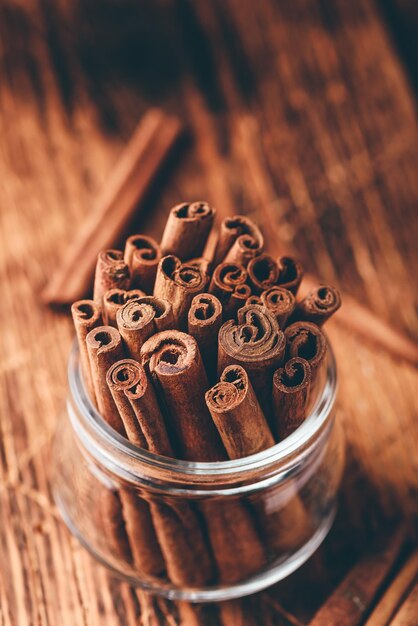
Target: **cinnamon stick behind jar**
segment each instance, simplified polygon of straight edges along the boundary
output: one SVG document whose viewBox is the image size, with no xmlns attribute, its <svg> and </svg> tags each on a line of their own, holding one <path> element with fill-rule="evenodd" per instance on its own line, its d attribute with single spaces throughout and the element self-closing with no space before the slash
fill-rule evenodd
<svg viewBox="0 0 418 626">
<path fill-rule="evenodd" d="M 280 286 L 290 291 L 295 295 L 296 295 L 304 275 L 304 271 L 300 262 L 292 257 L 283 256 L 278 258 L 277 262 L 279 269 L 279 277 L 277 283 Z"/>
<path fill-rule="evenodd" d="M 143 235 L 132 235 L 126 241 L 124 253 L 124 261 L 129 266 L 131 277 L 131 286 L 143 290 L 145 295 L 153 292 L 155 280 L 158 264 L 162 256 L 159 244 L 151 237 Z"/>
<path fill-rule="evenodd" d="M 326 338 L 317 325 L 310 322 L 295 322 L 286 328 L 284 332 L 286 340 L 286 358 L 299 357 L 306 360 L 310 364 L 312 388 L 317 379 L 320 369 L 324 362 L 327 348 Z"/>
<path fill-rule="evenodd" d="M 245 216 L 238 215 L 225 218 L 220 225 L 218 242 L 215 250 L 213 264 L 216 267 L 219 263 L 224 262 L 239 264 L 246 266 L 249 260 L 261 252 L 264 244 L 264 239 L 260 230 L 252 220 Z"/>
<path fill-rule="evenodd" d="M 177 585 L 191 585 L 196 586 L 208 584 L 214 577 L 213 564 L 198 519 L 187 503 L 183 501 L 164 502 L 158 498 L 148 500 L 156 534 L 163 554 L 169 579 Z M 160 455 L 174 457 L 156 395 L 143 367 L 137 362 L 131 359 L 124 359 L 114 364 L 107 373 L 107 382 L 124 424 L 129 440 L 142 448 Z"/>
<path fill-rule="evenodd" d="M 296 305 L 296 301 L 292 292 L 282 287 L 274 286 L 261 293 L 260 297 L 261 303 L 271 311 L 275 316 L 280 328 L 283 329 L 294 310 Z"/>
<path fill-rule="evenodd" d="M 218 341 L 218 372 L 221 373 L 229 365 L 242 365 L 247 371 L 258 400 L 268 420 L 270 419 L 272 408 L 271 404 L 272 382 L 273 373 L 283 362 L 285 351 L 285 338 L 283 332 L 279 328 L 276 318 L 266 307 L 255 305 L 248 305 L 240 309 L 237 314 L 238 322 L 231 320 L 224 323 L 219 332 Z"/>
<path fill-rule="evenodd" d="M 230 459 L 242 458 L 262 451 L 274 445 L 275 441 L 267 421 L 256 398 L 247 374 L 244 368 L 238 365 L 232 365 L 225 369 L 220 378 L 220 382 L 207 392 L 205 398 L 213 419 Z M 283 497 L 280 487 L 264 493 L 251 501 L 268 548 L 274 552 L 297 548 L 303 544 L 309 531 L 309 521 L 307 512 L 293 485 L 287 485 L 287 492 L 293 488 L 294 495 L 286 500 L 286 504 L 277 510 L 277 501 Z"/>
<path fill-rule="evenodd" d="M 186 261 L 202 255 L 210 232 L 213 225 L 215 214 L 215 210 L 206 202 L 197 202 L 180 204 L 171 209 L 161 241 L 161 251 L 163 256 L 172 255 L 177 257 L 182 261 Z"/>
<path fill-rule="evenodd" d="M 183 329 L 187 327 L 187 314 L 192 300 L 195 295 L 204 291 L 207 283 L 207 274 L 199 267 L 181 263 L 177 257 L 170 255 L 163 258 L 159 263 L 157 273 L 154 290 L 154 296 L 167 300 L 172 304 L 173 313 L 177 328 Z"/>
<path fill-rule="evenodd" d="M 104 532 L 114 550 L 118 551 L 124 559 L 129 560 L 127 544 L 135 565 L 142 572 L 149 575 L 160 575 L 164 568 L 164 564 L 155 533 L 149 509 L 147 503 L 130 491 L 122 489 L 117 492 L 104 491 L 100 500 L 99 512 L 101 516 L 100 522 L 104 527 Z M 104 420 L 116 431 L 126 437 L 126 431 L 106 380 L 107 372 L 112 365 L 123 357 L 123 350 L 121 338 L 117 330 L 110 326 L 102 326 L 94 329 L 88 334 L 86 339 L 98 403 L 99 410 Z"/>
<path fill-rule="evenodd" d="M 249 261 L 247 268 L 249 282 L 250 282 L 253 293 L 257 294 L 261 294 L 262 292 L 276 284 L 279 278 L 279 268 L 275 260 L 269 254 L 260 254 Z"/>
<path fill-rule="evenodd" d="M 197 342 L 205 367 L 208 378 L 212 379 L 216 374 L 217 358 L 218 336 L 219 329 L 222 324 L 222 306 L 219 300 L 212 294 L 204 293 L 198 295 L 193 298 L 190 309 L 188 313 L 188 331 L 190 335 L 194 337 Z"/>
<path fill-rule="evenodd" d="M 227 457 L 204 400 L 204 393 L 208 385 L 197 343 L 190 335 L 176 331 L 166 331 L 151 337 L 144 345 L 141 351 L 143 361 L 161 391 L 175 429 L 177 451 L 184 459 L 208 462 L 225 460 Z M 222 583 L 236 581 L 258 571 L 265 562 L 266 557 L 265 552 L 249 513 L 240 501 L 231 502 L 203 500 L 199 506 L 204 516 L 214 556 Z"/>
<path fill-rule="evenodd" d="M 140 355 L 140 350 L 144 342 L 152 335 L 159 331 L 169 329 L 176 326 L 171 305 L 169 301 L 152 296 L 144 296 L 126 303 L 117 313 L 117 325 L 123 341 L 126 350 L 132 358 L 139 359 Z"/>
<path fill-rule="evenodd" d="M 117 288 L 125 290 L 128 290 L 130 286 L 130 276 L 129 269 L 123 259 L 123 255 L 122 251 L 110 249 L 101 251 L 98 255 L 95 273 L 94 286 L 94 291 L 93 300 L 100 306 L 102 306 L 102 299 L 105 293 L 111 289 Z"/>
<path fill-rule="evenodd" d="M 128 291 L 120 289 L 111 289 L 104 294 L 103 299 L 103 312 L 104 324 L 116 327 L 116 315 L 118 310 L 129 301 L 144 296 L 144 292 L 138 289 L 135 289 Z"/>
<path fill-rule="evenodd" d="M 317 326 L 321 326 L 341 307 L 341 297 L 339 291 L 333 286 L 323 284 L 312 290 L 302 301 L 297 303 L 295 311 L 292 317 L 292 321 L 307 321 L 315 323 Z"/>
<path fill-rule="evenodd" d="M 306 414 L 311 382 L 311 369 L 309 364 L 306 360 L 299 357 L 293 357 L 281 368 L 274 373 L 273 380 L 273 396 L 274 418 L 273 430 L 280 441 L 294 432 L 301 425 L 305 418 Z"/>
<path fill-rule="evenodd" d="M 87 334 L 94 328 L 102 325 L 102 320 L 99 307 L 93 300 L 80 300 L 73 303 L 71 307 L 71 311 L 77 338 L 78 345 L 80 353 L 81 368 L 85 385 L 89 396 L 92 402 L 96 404 L 96 398 L 86 341 Z"/>
</svg>

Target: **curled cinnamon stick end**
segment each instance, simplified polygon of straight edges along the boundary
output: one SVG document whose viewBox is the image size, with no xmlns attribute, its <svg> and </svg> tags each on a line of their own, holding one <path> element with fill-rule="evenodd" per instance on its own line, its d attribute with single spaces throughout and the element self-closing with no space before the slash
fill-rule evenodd
<svg viewBox="0 0 418 626">
<path fill-rule="evenodd" d="M 273 382 L 274 430 L 280 441 L 288 436 L 298 428 L 305 419 L 311 382 L 311 369 L 309 364 L 305 359 L 298 357 L 293 357 L 285 365 L 274 372 Z"/>
<path fill-rule="evenodd" d="M 308 361 L 311 369 L 312 384 L 314 382 L 321 366 L 324 362 L 327 348 L 326 339 L 324 335 L 317 325 L 309 322 L 295 322 L 288 327 L 284 332 L 286 340 L 286 358 L 289 359 L 295 357 L 299 357 Z"/>
<path fill-rule="evenodd" d="M 187 314 L 192 300 L 195 295 L 204 291 L 207 283 L 207 275 L 200 267 L 187 264 L 182 264 L 177 257 L 171 255 L 163 258 L 159 263 L 157 273 L 154 290 L 154 296 L 168 300 L 172 306 L 174 318 L 178 328 L 187 328 Z"/>
<path fill-rule="evenodd" d="M 321 327 L 341 306 L 341 297 L 339 292 L 334 286 L 322 284 L 308 294 L 301 302 L 297 303 L 296 309 L 292 319 L 312 322 Z"/>
<path fill-rule="evenodd" d="M 280 327 L 283 329 L 288 319 L 295 309 L 296 301 L 294 296 L 291 291 L 282 287 L 275 286 L 268 289 L 261 294 L 261 303 L 269 309 L 275 316 Z"/>
<path fill-rule="evenodd" d="M 80 300 L 72 304 L 71 309 L 72 316 L 77 338 L 78 345 L 80 353 L 81 368 L 86 388 L 89 396 L 94 404 L 96 401 L 95 393 L 86 341 L 86 336 L 95 327 L 102 325 L 102 320 L 100 310 L 96 303 L 92 300 Z"/>
<path fill-rule="evenodd" d="M 237 215 L 232 217 L 228 217 L 223 220 L 220 226 L 219 237 L 214 256 L 214 267 L 222 262 L 228 262 L 246 265 L 249 260 L 261 252 L 264 244 L 264 239 L 260 230 L 252 220 L 245 216 Z"/>
<path fill-rule="evenodd" d="M 129 301 L 117 311 L 116 319 L 118 328 L 127 351 L 131 357 L 139 359 L 140 355 L 140 350 L 145 341 L 156 332 L 171 328 L 175 325 L 172 308 L 170 302 L 166 300 L 152 296 L 145 296 Z"/>
<path fill-rule="evenodd" d="M 123 349 L 121 337 L 117 329 L 111 326 L 99 326 L 90 331 L 86 337 L 86 341 L 97 403 L 99 411 L 106 422 L 120 434 L 127 436 L 121 419 L 106 381 L 106 373 L 113 363 L 123 358 Z"/>
<path fill-rule="evenodd" d="M 169 330 L 157 334 L 149 338 L 144 344 L 141 350 L 141 361 L 149 370 L 153 378 L 160 388 L 170 415 L 177 442 L 177 447 L 181 458 L 194 461 L 217 461 L 225 459 L 225 454 L 217 432 L 205 403 L 204 393 L 208 386 L 207 379 L 196 340 L 188 334 L 178 331 Z"/>
<path fill-rule="evenodd" d="M 248 297 L 245 303 L 245 305 L 252 305 L 254 304 L 264 306 L 261 300 L 261 297 L 253 294 Z"/>
<path fill-rule="evenodd" d="M 161 241 L 161 252 L 163 256 L 170 255 L 176 256 L 183 261 L 201 256 L 203 252 L 211 229 L 214 221 L 215 211 L 209 204 L 205 202 L 198 201 L 191 203 L 183 203 L 178 205 L 171 209 Z"/>
<path fill-rule="evenodd" d="M 216 371 L 218 336 L 219 329 L 222 324 L 222 306 L 219 300 L 212 294 L 205 293 L 196 295 L 193 299 L 188 314 L 188 333 L 196 339 L 202 357 L 208 377 L 214 376 Z"/>
<path fill-rule="evenodd" d="M 205 399 L 213 420 L 221 437 L 222 441 L 230 459 L 235 459 L 251 455 L 274 445 L 274 439 L 245 370 L 240 365 L 233 365 L 226 368 L 220 377 L 220 381 L 205 394 Z"/>
<path fill-rule="evenodd" d="M 129 267 L 131 275 L 131 286 L 140 289 L 150 295 L 153 291 L 158 264 L 162 256 L 159 244 L 151 237 L 143 235 L 132 235 L 126 241 L 124 253 L 124 261 Z"/>
<path fill-rule="evenodd" d="M 113 364 L 107 373 L 106 380 L 125 427 L 129 440 L 140 447 L 165 456 L 173 456 L 172 449 L 169 442 L 164 421 L 155 392 L 149 380 L 143 367 L 136 361 L 132 359 L 124 359 Z"/>
<path fill-rule="evenodd" d="M 249 285 L 243 284 L 236 287 L 229 300 L 224 306 L 225 318 L 235 318 L 238 310 L 242 308 L 246 303 L 251 294 L 251 289 Z"/>
<path fill-rule="evenodd" d="M 270 287 L 276 284 L 279 278 L 279 268 L 275 260 L 269 254 L 260 254 L 249 261 L 247 268 L 248 276 L 252 289 L 255 294 L 260 294 Z"/>
<path fill-rule="evenodd" d="M 247 371 L 258 400 L 266 416 L 269 417 L 271 413 L 271 389 L 273 373 L 282 363 L 284 356 L 286 344 L 284 334 L 280 330 L 275 316 L 265 307 L 257 305 L 247 305 L 238 311 L 238 324 L 231 320 L 224 323 L 219 332 L 218 343 L 218 372 L 222 372 L 227 366 L 233 364 L 242 365 Z"/>
<path fill-rule="evenodd" d="M 110 249 L 101 251 L 98 255 L 95 273 L 94 286 L 94 293 L 93 300 L 100 306 L 102 306 L 102 299 L 105 293 L 111 289 L 117 288 L 125 290 L 128 290 L 130 285 L 130 276 L 129 269 L 123 259 L 123 255 L 122 251 Z"/>
<path fill-rule="evenodd" d="M 279 277 L 277 283 L 280 286 L 287 289 L 296 295 L 304 275 L 304 271 L 301 263 L 292 257 L 282 256 L 277 261 L 279 269 Z"/>
<path fill-rule="evenodd" d="M 209 292 L 215 295 L 221 302 L 223 304 L 227 303 L 233 293 L 238 286 L 245 284 L 248 275 L 246 270 L 242 265 L 231 263 L 221 263 L 214 270 L 209 288 Z"/>
<path fill-rule="evenodd" d="M 146 295 L 144 292 L 138 289 L 128 291 L 121 289 L 111 289 L 104 294 L 103 299 L 103 320 L 106 325 L 110 325 L 116 327 L 116 315 L 118 310 L 129 301 Z"/>
</svg>

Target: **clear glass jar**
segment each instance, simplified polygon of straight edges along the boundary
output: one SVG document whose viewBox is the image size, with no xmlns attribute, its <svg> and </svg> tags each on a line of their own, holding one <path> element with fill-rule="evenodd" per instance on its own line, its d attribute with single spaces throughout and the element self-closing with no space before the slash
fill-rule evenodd
<svg viewBox="0 0 418 626">
<path fill-rule="evenodd" d="M 69 394 L 66 413 L 59 422 L 54 444 L 52 481 L 55 501 L 69 529 L 98 560 L 130 583 L 172 599 L 204 602 L 225 600 L 256 592 L 284 578 L 301 566 L 320 545 L 332 525 L 336 507 L 336 498 L 344 463 L 344 449 L 341 428 L 335 420 L 336 369 L 333 353 L 330 349 L 313 406 L 306 420 L 293 434 L 272 448 L 243 459 L 216 463 L 186 462 L 155 455 L 132 445 L 108 426 L 88 400 L 80 374 L 78 350 L 75 346 L 69 360 Z M 133 537 L 137 531 L 146 532 L 142 523 L 132 523 L 132 508 L 136 511 L 147 509 L 153 536 L 142 551 Z M 139 561 L 155 542 L 155 551 L 162 553 L 162 566 L 140 566 L 134 553 L 139 551 Z"/>
</svg>

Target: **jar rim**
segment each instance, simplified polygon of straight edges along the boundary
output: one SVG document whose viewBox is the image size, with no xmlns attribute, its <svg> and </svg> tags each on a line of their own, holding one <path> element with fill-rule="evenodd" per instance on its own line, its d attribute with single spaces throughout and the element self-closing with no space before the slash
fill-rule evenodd
<svg viewBox="0 0 418 626">
<path fill-rule="evenodd" d="M 147 466 L 150 470 L 166 472 L 172 478 L 177 475 L 183 475 L 185 480 L 202 480 L 204 476 L 212 480 L 230 477 L 238 478 L 244 474 L 260 471 L 270 466 L 284 465 L 300 453 L 310 448 L 312 443 L 317 440 L 326 425 L 335 402 L 337 386 L 337 375 L 335 355 L 327 338 L 326 374 L 324 386 L 309 414 L 301 425 L 290 435 L 282 441 L 267 449 L 243 458 L 216 462 L 189 461 L 166 457 L 137 447 L 109 426 L 89 399 L 80 370 L 78 343 L 75 339 L 69 358 L 68 367 L 68 380 L 71 397 L 77 409 L 76 415 L 69 402 L 69 412 L 73 427 L 81 441 L 89 450 L 94 449 L 93 456 L 98 457 L 116 474 L 122 474 L 131 479 L 137 477 L 132 468 L 139 463 L 142 469 Z"/>
</svg>

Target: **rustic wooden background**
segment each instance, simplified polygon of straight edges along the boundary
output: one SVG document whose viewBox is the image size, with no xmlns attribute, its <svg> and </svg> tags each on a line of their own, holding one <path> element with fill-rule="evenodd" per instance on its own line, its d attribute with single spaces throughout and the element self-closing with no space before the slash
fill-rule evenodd
<svg viewBox="0 0 418 626">
<path fill-rule="evenodd" d="M 417 297 L 418 186 L 415 105 L 418 11 L 409 0 L 294 0 L 290 2 L 240 0 L 0 0 L 0 273 L 0 374 L 0 626 L 106 626 L 147 624 L 210 623 L 216 608 L 199 616 L 188 607 L 150 599 L 109 577 L 68 534 L 52 501 L 48 476 L 51 438 L 63 408 L 66 391 L 66 361 L 73 333 L 69 316 L 43 307 L 38 296 L 143 112 L 153 103 L 184 115 L 194 136 L 152 191 L 138 218 L 139 228 L 159 236 L 167 210 L 182 199 L 206 199 L 227 211 L 254 214 L 279 245 L 294 245 L 306 268 L 335 283 L 401 331 L 418 340 Z M 328 327 L 338 358 L 340 377 L 339 415 L 347 439 L 347 463 L 338 522 L 318 554 L 301 571 L 273 589 L 228 606 L 227 625 L 301 625 L 311 617 L 369 545 L 403 522 L 412 532 L 418 518 L 418 372 L 332 322 Z"/>
</svg>

